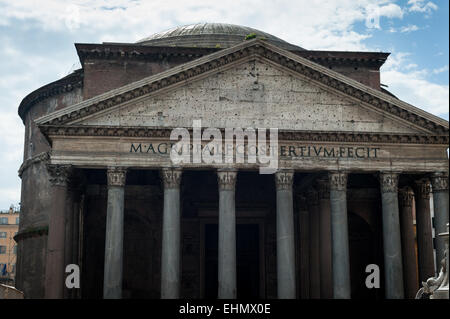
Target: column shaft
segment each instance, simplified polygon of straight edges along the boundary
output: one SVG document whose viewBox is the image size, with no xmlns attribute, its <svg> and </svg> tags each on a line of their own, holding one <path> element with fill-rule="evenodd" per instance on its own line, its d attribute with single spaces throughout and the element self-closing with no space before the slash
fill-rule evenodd
<svg viewBox="0 0 450 319">
<path fill-rule="evenodd" d="M 50 207 L 49 218 L 49 226 L 47 244 L 47 253 L 45 279 L 45 298 L 52 299 L 60 299 L 64 297 L 65 265 L 65 229 L 67 190 L 67 184 L 69 175 L 71 170 L 70 166 L 50 165 L 46 165 L 50 176 L 51 190 L 53 201 Z"/>
<path fill-rule="evenodd" d="M 275 174 L 275 178 L 277 193 L 277 217 L 276 221 L 277 235 L 277 277 L 278 299 L 294 299 L 296 295 L 295 258 L 294 220 L 293 209 L 293 201 L 292 186 L 294 173 L 291 171 L 280 171 Z"/>
<path fill-rule="evenodd" d="M 65 227 L 64 256 L 64 265 L 72 264 L 72 246 L 73 224 L 73 213 L 74 197 L 73 190 L 68 187 L 68 190 L 66 202 Z M 71 293 L 72 289 L 64 288 L 64 299 L 68 299 L 71 298 Z"/>
<path fill-rule="evenodd" d="M 331 220 L 330 195 L 328 181 L 318 180 L 319 188 L 319 211 L 320 233 L 320 238 L 319 242 L 320 250 L 320 295 L 322 299 L 329 299 L 333 298 L 332 268 L 331 230 Z"/>
<path fill-rule="evenodd" d="M 399 212 L 397 187 L 398 183 L 398 173 L 382 172 L 380 175 L 382 206 L 383 239 L 384 255 L 385 291 L 387 299 L 400 299 L 404 298 L 402 259 L 400 227 Z"/>
<path fill-rule="evenodd" d="M 419 282 L 425 281 L 429 278 L 435 276 L 435 265 L 434 261 L 432 229 L 430 210 L 430 194 L 431 190 L 429 181 L 424 179 L 422 180 L 416 181 L 414 189 L 416 204 L 417 243 L 418 249 L 419 275 Z"/>
<path fill-rule="evenodd" d="M 219 191 L 219 245 L 218 249 L 219 254 L 218 259 L 218 299 L 234 299 L 237 297 L 236 276 L 236 229 L 235 206 L 235 187 L 237 172 L 230 170 L 222 170 L 217 172 Z"/>
<path fill-rule="evenodd" d="M 405 289 L 405 298 L 414 299 L 419 287 L 418 280 L 415 244 L 415 240 L 412 210 L 413 192 L 409 188 L 405 188 L 399 191 L 400 211 L 400 219 L 401 237 L 402 249 L 403 269 Z"/>
<path fill-rule="evenodd" d="M 433 200 L 433 206 L 434 210 L 436 253 L 436 263 L 437 273 L 439 273 L 441 260 L 444 258 L 445 245 L 445 241 L 443 237 L 438 235 L 447 231 L 446 225 L 449 223 L 449 203 L 448 180 L 448 173 L 434 173 L 431 179 L 432 184 Z"/>
<path fill-rule="evenodd" d="M 351 298 L 350 272 L 349 249 L 347 208 L 346 190 L 347 182 L 347 174 L 342 172 L 329 172 L 330 190 L 331 224 L 332 240 L 333 276 L 333 297 L 336 299 L 347 299 Z"/>
<path fill-rule="evenodd" d="M 299 205 L 299 239 L 300 243 L 299 248 L 300 252 L 300 265 L 299 269 L 300 273 L 300 299 L 307 299 L 310 297 L 309 290 L 309 213 L 307 207 L 306 197 L 303 194 L 298 197 Z"/>
<path fill-rule="evenodd" d="M 318 193 L 315 189 L 308 192 L 309 224 L 309 260 L 310 278 L 309 282 L 310 298 L 313 299 L 320 299 L 320 284 L 321 280 L 320 269 L 320 223 L 319 208 Z"/>
<path fill-rule="evenodd" d="M 182 171 L 179 169 L 163 169 L 162 174 L 164 186 L 164 205 L 163 214 L 162 237 L 161 273 L 161 298 L 166 299 L 175 299 L 180 297 L 180 292 L 181 280 L 180 269 L 181 263 L 180 236 L 180 183 Z"/>
<path fill-rule="evenodd" d="M 124 210 L 124 190 L 126 175 L 126 170 L 117 168 L 107 170 L 108 183 L 107 206 L 106 239 L 105 237 L 105 255 L 104 274 L 103 295 L 104 299 L 120 299 L 122 296 L 123 245 Z"/>
</svg>

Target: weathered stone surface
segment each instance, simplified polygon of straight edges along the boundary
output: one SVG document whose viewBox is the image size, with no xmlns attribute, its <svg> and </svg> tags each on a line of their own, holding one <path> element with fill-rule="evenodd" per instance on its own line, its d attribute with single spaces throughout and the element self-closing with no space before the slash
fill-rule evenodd
<svg viewBox="0 0 450 319">
<path fill-rule="evenodd" d="M 181 285 L 180 281 L 181 277 L 180 265 L 181 255 L 181 247 L 180 212 L 180 183 L 182 172 L 178 169 L 163 169 L 161 173 L 164 185 L 164 204 L 163 213 L 162 236 L 161 279 L 161 298 L 166 299 L 172 299 L 179 298 Z"/>
<path fill-rule="evenodd" d="M 167 127 L 191 127 L 194 119 L 202 119 L 202 125 L 206 127 L 277 127 L 281 129 L 297 129 L 319 131 L 353 131 L 410 133 L 417 131 L 407 126 L 391 120 L 347 98 L 317 86 L 265 62 L 251 61 L 236 66 L 232 69 L 210 75 L 204 79 L 189 84 L 158 96 L 151 97 L 106 113 L 79 122 L 86 125 L 160 126 Z"/>
<path fill-rule="evenodd" d="M 385 275 L 385 290 L 386 298 L 391 299 L 404 299 L 403 275 L 402 257 L 399 212 L 398 197 L 398 173 L 392 172 L 386 172 L 380 174 L 382 209 L 384 259 Z"/>
</svg>

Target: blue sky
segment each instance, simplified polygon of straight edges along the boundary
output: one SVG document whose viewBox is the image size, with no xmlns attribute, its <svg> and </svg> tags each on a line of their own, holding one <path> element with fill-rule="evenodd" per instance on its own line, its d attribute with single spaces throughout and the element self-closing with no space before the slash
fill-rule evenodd
<svg viewBox="0 0 450 319">
<path fill-rule="evenodd" d="M 0 0 L 0 154 L 3 164 L 0 168 L 0 210 L 20 202 L 20 179 L 16 173 L 22 162 L 24 127 L 16 111 L 21 101 L 26 95 L 39 87 L 62 77 L 80 67 L 73 43 L 133 42 L 157 32 L 180 25 L 201 22 L 220 22 L 238 24 L 256 28 L 308 49 L 320 50 L 375 51 L 391 52 L 391 56 L 382 68 L 381 81 L 400 99 L 448 120 L 449 88 L 448 80 L 449 76 L 449 5 L 447 0 L 354 0 L 238 1 L 222 1 L 200 0 L 195 1 L 155 0 L 150 1 L 130 0 L 87 0 L 83 1 L 33 0 L 8 1 Z"/>
</svg>

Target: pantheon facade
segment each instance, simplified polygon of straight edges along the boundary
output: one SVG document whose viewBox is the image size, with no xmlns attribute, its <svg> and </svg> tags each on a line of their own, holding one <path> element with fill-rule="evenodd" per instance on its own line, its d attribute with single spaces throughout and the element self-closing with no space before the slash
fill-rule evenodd
<svg viewBox="0 0 450 319">
<path fill-rule="evenodd" d="M 288 299 L 347 298 L 390 299 L 415 297 L 420 282 L 436 275 L 443 257 L 444 244 L 438 234 L 444 232 L 449 219 L 448 174 L 449 122 L 399 99 L 380 84 L 380 70 L 390 53 L 307 50 L 261 31 L 242 26 L 208 23 L 180 27 L 153 35 L 135 43 L 75 44 L 82 68 L 29 94 L 21 102 L 18 112 L 25 126 L 24 159 L 18 173 L 22 180 L 21 217 L 18 235 L 17 288 L 23 291 L 26 298 L 284 298 Z M 277 170 L 271 174 L 260 174 L 261 162 L 173 162 L 170 155 L 176 141 L 170 138 L 174 128 L 183 128 L 193 134 L 193 123 L 200 119 L 204 130 L 211 127 L 221 134 L 228 128 L 277 128 Z M 66 266 L 73 264 L 79 267 L 80 288 L 68 288 Z M 368 270 L 379 269 L 380 288 L 366 286 Z"/>
</svg>

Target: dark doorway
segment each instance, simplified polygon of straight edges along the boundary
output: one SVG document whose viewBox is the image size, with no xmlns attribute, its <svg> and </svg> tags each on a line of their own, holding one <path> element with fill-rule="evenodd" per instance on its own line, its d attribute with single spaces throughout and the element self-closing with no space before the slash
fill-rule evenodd
<svg viewBox="0 0 450 319">
<path fill-rule="evenodd" d="M 236 224 L 236 249 L 237 285 L 237 298 L 259 298 L 260 283 L 259 246 L 259 224 Z M 205 224 L 205 298 L 217 298 L 218 286 L 218 224 Z"/>
<path fill-rule="evenodd" d="M 349 234 L 350 263 L 351 281 L 351 299 L 377 299 L 377 294 L 379 289 L 368 289 L 365 283 L 366 277 L 370 274 L 365 272 L 366 266 L 370 264 L 379 264 L 376 258 L 375 249 L 375 241 L 373 233 L 365 220 L 356 214 L 349 212 L 348 216 Z"/>
</svg>

